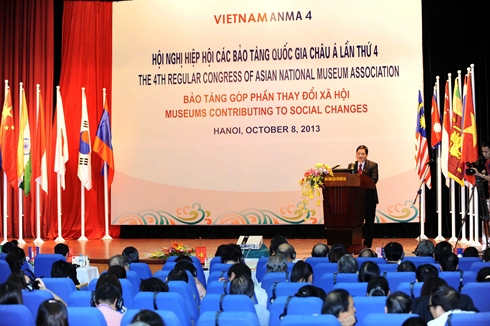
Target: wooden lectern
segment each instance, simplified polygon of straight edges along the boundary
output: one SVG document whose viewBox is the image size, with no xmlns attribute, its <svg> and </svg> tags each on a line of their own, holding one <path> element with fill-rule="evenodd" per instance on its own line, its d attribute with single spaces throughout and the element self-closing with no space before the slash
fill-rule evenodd
<svg viewBox="0 0 490 326">
<path fill-rule="evenodd" d="M 348 253 L 357 253 L 363 248 L 362 241 L 366 190 L 375 188 L 374 181 L 366 175 L 360 174 L 352 174 L 349 172 L 340 172 L 334 171 L 334 176 L 326 176 L 324 180 L 323 189 L 323 198 L 324 222 L 328 244 L 341 244 L 348 247 Z"/>
</svg>

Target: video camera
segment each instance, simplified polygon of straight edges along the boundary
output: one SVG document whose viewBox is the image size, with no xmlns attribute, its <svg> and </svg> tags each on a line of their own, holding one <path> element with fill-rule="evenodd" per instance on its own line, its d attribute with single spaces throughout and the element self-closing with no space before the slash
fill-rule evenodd
<svg viewBox="0 0 490 326">
<path fill-rule="evenodd" d="M 486 161 L 484 157 L 479 157 L 476 161 L 472 162 L 467 162 L 465 163 L 467 167 L 466 171 L 465 171 L 467 175 L 474 175 L 476 170 L 480 172 L 484 170 L 485 170 L 485 161 Z"/>
</svg>

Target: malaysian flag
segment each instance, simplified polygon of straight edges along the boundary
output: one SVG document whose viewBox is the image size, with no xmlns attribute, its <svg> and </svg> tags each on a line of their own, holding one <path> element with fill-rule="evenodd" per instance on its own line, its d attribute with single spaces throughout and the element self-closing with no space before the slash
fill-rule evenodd
<svg viewBox="0 0 490 326">
<path fill-rule="evenodd" d="M 417 118 L 416 131 L 415 154 L 416 166 L 417 172 L 421 181 L 423 180 L 429 189 L 431 188 L 431 175 L 429 163 L 430 161 L 427 138 L 425 116 L 423 103 L 421 93 L 419 89 L 418 96 L 418 107 Z"/>
</svg>

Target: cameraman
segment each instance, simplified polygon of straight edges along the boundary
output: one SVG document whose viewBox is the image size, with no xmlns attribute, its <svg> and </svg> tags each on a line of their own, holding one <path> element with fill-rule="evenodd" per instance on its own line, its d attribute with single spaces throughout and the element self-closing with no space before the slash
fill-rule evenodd
<svg viewBox="0 0 490 326">
<path fill-rule="evenodd" d="M 479 177 L 483 180 L 488 181 L 487 206 L 490 214 L 490 203 L 488 197 L 488 195 L 490 192 L 490 143 L 487 139 L 486 141 L 482 142 L 481 146 L 482 154 L 485 160 L 485 173 L 481 173 L 481 172 L 473 168 L 472 170 L 475 171 L 475 176 Z M 486 235 L 483 227 L 482 234 L 482 245 L 486 245 L 487 242 Z M 482 222 L 484 223 L 488 223 L 490 228 L 490 221 L 488 222 Z"/>
</svg>

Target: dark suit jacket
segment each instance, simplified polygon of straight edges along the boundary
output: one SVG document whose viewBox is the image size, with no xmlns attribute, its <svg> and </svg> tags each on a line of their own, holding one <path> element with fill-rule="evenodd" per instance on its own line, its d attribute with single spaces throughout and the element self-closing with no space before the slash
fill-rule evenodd
<svg viewBox="0 0 490 326">
<path fill-rule="evenodd" d="M 433 319 L 433 318 L 427 307 L 429 303 L 430 296 L 423 296 L 412 299 L 411 313 L 417 314 L 428 322 Z M 478 310 L 475 306 L 471 298 L 468 295 L 462 294 L 460 296 L 460 309 L 466 311 L 473 311 L 478 312 Z"/>
<path fill-rule="evenodd" d="M 363 174 L 367 175 L 368 176 L 374 181 L 375 185 L 376 185 L 379 176 L 378 173 L 378 164 L 375 162 L 368 160 L 367 159 L 363 165 Z M 356 160 L 356 164 L 352 163 L 349 166 L 351 169 L 353 165 L 354 170 L 354 174 L 358 174 L 358 164 L 359 164 Z M 379 203 L 378 198 L 377 189 L 375 188 L 373 193 L 374 197 L 374 203 L 378 204 Z"/>
</svg>

